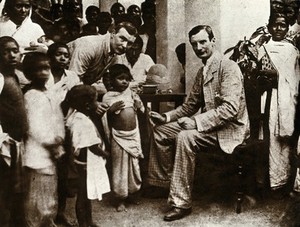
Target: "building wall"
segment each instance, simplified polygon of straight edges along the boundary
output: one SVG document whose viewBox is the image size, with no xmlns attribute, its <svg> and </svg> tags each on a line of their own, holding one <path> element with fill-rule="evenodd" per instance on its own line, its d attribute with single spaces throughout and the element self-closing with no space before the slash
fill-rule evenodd
<svg viewBox="0 0 300 227">
<path fill-rule="evenodd" d="M 252 33 L 259 27 L 267 24 L 269 15 L 270 5 L 270 0 L 254 0 L 250 1 L 246 0 L 222 0 L 220 7 L 220 27 L 222 36 L 220 41 L 221 43 L 221 50 L 224 51 L 230 47 L 234 46 L 237 42 L 245 37 L 249 39 Z"/>
</svg>

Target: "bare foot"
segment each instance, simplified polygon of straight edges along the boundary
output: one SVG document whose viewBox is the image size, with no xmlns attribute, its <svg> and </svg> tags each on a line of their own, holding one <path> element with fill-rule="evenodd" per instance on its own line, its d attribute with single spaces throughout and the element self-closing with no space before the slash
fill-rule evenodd
<svg viewBox="0 0 300 227">
<path fill-rule="evenodd" d="M 55 219 L 56 224 L 60 224 L 64 226 L 70 227 L 74 227 L 78 226 L 77 222 L 74 220 L 68 220 L 68 219 L 64 214 L 62 215 L 57 215 L 56 220 Z"/>
<path fill-rule="evenodd" d="M 128 204 L 139 205 L 140 203 L 140 201 L 138 197 L 130 196 L 126 199 L 126 201 Z"/>
<path fill-rule="evenodd" d="M 123 201 L 119 203 L 116 209 L 118 213 L 119 212 L 124 212 L 125 211 L 126 213 L 127 210 Z"/>
</svg>

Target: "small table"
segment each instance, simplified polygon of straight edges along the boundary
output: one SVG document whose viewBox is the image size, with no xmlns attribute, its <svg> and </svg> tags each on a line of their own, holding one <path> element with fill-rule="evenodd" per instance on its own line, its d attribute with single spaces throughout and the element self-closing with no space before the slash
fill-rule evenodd
<svg viewBox="0 0 300 227">
<path fill-rule="evenodd" d="M 186 94 L 184 93 L 177 93 L 159 94 L 145 94 L 141 93 L 139 95 L 145 107 L 147 107 L 147 103 L 151 103 L 151 109 L 154 111 L 159 112 L 160 104 L 162 102 L 174 102 L 175 104 L 175 108 L 182 104 L 183 103 L 186 96 Z"/>
</svg>

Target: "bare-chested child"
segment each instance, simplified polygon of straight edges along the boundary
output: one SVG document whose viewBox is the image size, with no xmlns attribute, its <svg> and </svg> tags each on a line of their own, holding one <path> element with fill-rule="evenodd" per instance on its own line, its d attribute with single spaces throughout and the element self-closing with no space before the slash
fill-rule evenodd
<svg viewBox="0 0 300 227">
<path fill-rule="evenodd" d="M 125 211 L 125 201 L 131 200 L 134 193 L 138 192 L 141 186 L 142 181 L 139 166 L 139 158 L 143 157 L 137 118 L 137 110 L 144 111 L 144 107 L 138 95 L 129 89 L 129 84 L 132 79 L 129 69 L 125 66 L 117 63 L 109 68 L 110 87 L 106 89 L 109 91 L 103 96 L 103 102 L 111 106 L 111 107 L 107 113 L 107 121 L 111 134 L 110 142 L 111 146 L 112 172 L 112 189 L 117 200 L 118 200 L 117 211 Z"/>
</svg>

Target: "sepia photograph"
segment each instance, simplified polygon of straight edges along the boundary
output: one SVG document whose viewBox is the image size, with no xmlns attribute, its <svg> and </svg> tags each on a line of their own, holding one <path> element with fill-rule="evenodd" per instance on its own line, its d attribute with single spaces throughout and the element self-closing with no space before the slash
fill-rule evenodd
<svg viewBox="0 0 300 227">
<path fill-rule="evenodd" d="M 300 73 L 300 0 L 0 0 L 0 227 L 182 227 L 296 227 L 300 226 Z"/>
</svg>

